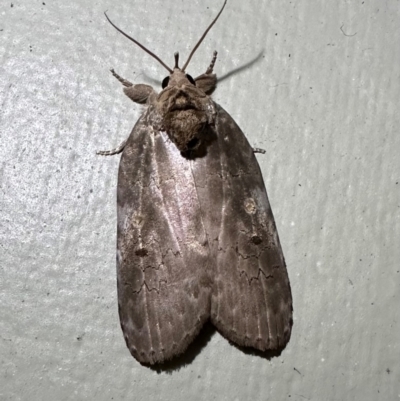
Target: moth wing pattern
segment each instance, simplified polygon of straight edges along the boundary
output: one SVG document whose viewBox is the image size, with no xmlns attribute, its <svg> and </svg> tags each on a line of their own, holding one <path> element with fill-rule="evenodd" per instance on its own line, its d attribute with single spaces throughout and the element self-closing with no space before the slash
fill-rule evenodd
<svg viewBox="0 0 400 401">
<path fill-rule="evenodd" d="M 206 189 L 203 194 L 198 190 L 201 197 L 202 209 L 210 212 L 204 213 L 209 240 L 212 251 L 212 259 L 216 261 L 213 273 L 213 286 L 211 300 L 211 321 L 224 336 L 240 346 L 250 346 L 262 351 L 283 348 L 289 340 L 292 326 L 292 296 L 286 267 L 273 215 L 270 206 L 261 172 L 253 150 L 242 131 L 226 111 L 217 104 L 217 121 L 216 125 L 218 141 L 215 147 L 211 146 L 207 161 L 211 161 L 214 165 L 205 165 L 197 170 L 197 183 L 207 176 L 207 181 L 197 187 Z"/>
<path fill-rule="evenodd" d="M 196 190 L 189 165 L 165 133 L 156 131 L 148 120 L 155 106 L 150 106 L 135 126 L 122 153 L 119 170 L 117 196 L 118 221 L 117 240 L 117 271 L 119 312 L 121 325 L 128 348 L 134 357 L 144 364 L 160 363 L 183 352 L 198 333 L 209 316 L 210 304 L 210 287 L 207 267 L 210 259 L 196 197 Z"/>
<path fill-rule="evenodd" d="M 198 333 L 208 318 L 226 338 L 241 346 L 250 346 L 260 350 L 282 348 L 290 338 L 292 315 L 292 305 L 290 288 L 284 260 L 261 173 L 252 148 L 236 123 L 221 107 L 215 104 L 217 112 L 216 127 L 216 138 L 207 149 L 206 156 L 191 160 L 183 157 L 164 132 L 154 130 L 152 121 L 152 105 L 135 126 L 123 152 L 119 170 L 117 203 L 118 207 L 118 296 L 121 325 L 128 347 L 134 357 L 143 363 L 151 364 L 162 362 L 182 353 Z"/>
</svg>

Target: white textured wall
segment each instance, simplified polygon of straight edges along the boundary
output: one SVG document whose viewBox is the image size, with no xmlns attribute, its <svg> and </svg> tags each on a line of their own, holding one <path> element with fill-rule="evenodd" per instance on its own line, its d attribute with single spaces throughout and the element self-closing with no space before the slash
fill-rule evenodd
<svg viewBox="0 0 400 401">
<path fill-rule="evenodd" d="M 119 0 L 78 1 L 2 0 L 0 5 L 0 142 L 0 400 L 9 400 L 265 400 L 395 400 L 399 398 L 400 282 L 400 157 L 399 115 L 400 73 L 399 2 L 394 0 L 351 1 L 255 1 L 229 0 L 225 11 L 192 61 L 189 72 L 195 76 L 205 71 L 214 49 L 220 51 L 215 70 L 223 79 L 214 97 L 240 125 L 252 144 L 268 151 L 259 157 L 288 266 L 294 299 L 294 322 L 292 338 L 282 355 L 269 361 L 240 351 L 215 332 L 205 337 L 185 366 L 158 372 L 141 366 L 129 355 L 118 322 L 115 266 L 117 157 L 96 157 L 95 150 L 111 148 L 127 137 L 141 109 L 122 94 L 121 87 L 108 71 L 110 67 L 135 83 L 162 79 L 166 74 L 162 67 L 118 33 L 104 20 L 105 9 L 116 23 L 172 65 L 174 51 L 179 50 L 183 59 L 221 6 L 222 1 Z"/>
</svg>

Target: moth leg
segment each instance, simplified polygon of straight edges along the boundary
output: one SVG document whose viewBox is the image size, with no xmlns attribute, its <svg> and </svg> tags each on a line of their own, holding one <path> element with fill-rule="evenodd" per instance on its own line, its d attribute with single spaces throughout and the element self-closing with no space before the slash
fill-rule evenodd
<svg viewBox="0 0 400 401">
<path fill-rule="evenodd" d="M 112 68 L 110 71 L 116 79 L 122 83 L 125 87 L 123 90 L 126 96 L 136 103 L 142 104 L 146 104 L 151 95 L 156 95 L 156 93 L 152 87 L 148 85 L 142 84 L 138 84 L 134 85 L 129 81 L 123 78 L 114 71 Z"/>
<path fill-rule="evenodd" d="M 108 156 L 118 154 L 122 152 L 127 142 L 127 139 L 126 138 L 117 148 L 107 151 L 97 151 L 96 154 L 99 155 Z"/>
<path fill-rule="evenodd" d="M 252 148 L 253 152 L 254 153 L 258 153 L 265 154 L 266 152 L 264 149 L 260 148 Z"/>
</svg>

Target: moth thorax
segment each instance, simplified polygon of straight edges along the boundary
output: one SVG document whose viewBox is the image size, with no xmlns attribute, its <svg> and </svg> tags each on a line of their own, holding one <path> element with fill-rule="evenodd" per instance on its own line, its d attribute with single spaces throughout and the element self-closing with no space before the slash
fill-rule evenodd
<svg viewBox="0 0 400 401">
<path fill-rule="evenodd" d="M 185 152 L 189 150 L 194 150 L 198 148 L 201 143 L 201 135 L 208 121 L 206 113 L 203 111 L 192 109 L 186 110 L 179 110 L 168 112 L 164 119 L 164 127 L 171 140 L 181 152 Z"/>
<path fill-rule="evenodd" d="M 188 98 L 185 96 L 180 96 L 175 99 L 175 104 L 177 108 L 182 108 L 188 104 L 189 102 Z"/>
</svg>

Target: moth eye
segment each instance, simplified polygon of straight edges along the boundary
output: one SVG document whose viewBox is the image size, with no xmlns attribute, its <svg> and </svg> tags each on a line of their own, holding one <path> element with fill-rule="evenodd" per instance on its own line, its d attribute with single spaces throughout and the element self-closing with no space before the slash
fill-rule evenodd
<svg viewBox="0 0 400 401">
<path fill-rule="evenodd" d="M 162 89 L 164 89 L 168 86 L 169 80 L 169 76 L 168 76 L 164 78 L 162 82 Z"/>
<path fill-rule="evenodd" d="M 188 74 L 186 74 L 186 78 L 190 81 L 189 82 L 195 86 L 196 86 L 194 79 Z"/>
<path fill-rule="evenodd" d="M 199 141 L 199 139 L 198 138 L 194 138 L 190 140 L 187 144 L 187 148 L 189 149 L 193 149 L 198 145 Z"/>
</svg>

